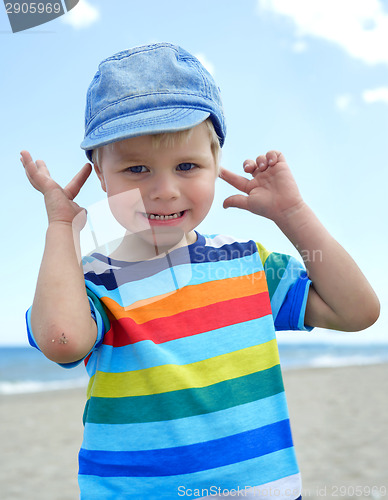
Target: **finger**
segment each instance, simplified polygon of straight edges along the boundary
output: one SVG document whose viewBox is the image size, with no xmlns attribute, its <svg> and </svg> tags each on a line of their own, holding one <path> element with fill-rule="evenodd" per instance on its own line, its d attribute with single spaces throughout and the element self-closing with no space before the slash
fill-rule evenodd
<svg viewBox="0 0 388 500">
<path fill-rule="evenodd" d="M 22 151 L 20 159 L 23 165 L 27 177 L 32 186 L 39 191 L 42 192 L 42 187 L 37 176 L 38 170 L 36 165 L 28 151 Z"/>
<path fill-rule="evenodd" d="M 30 183 L 34 188 L 38 190 L 38 189 L 37 185 L 36 185 L 26 169 L 25 168 L 25 173 Z"/>
<path fill-rule="evenodd" d="M 68 197 L 68 198 L 72 200 L 76 197 L 90 175 L 92 171 L 92 167 L 88 162 L 74 177 L 67 185 L 64 189 L 64 191 Z"/>
<path fill-rule="evenodd" d="M 248 197 L 243 195 L 233 195 L 229 197 L 224 200 L 223 205 L 224 208 L 228 208 L 233 207 L 248 210 Z"/>
<path fill-rule="evenodd" d="M 248 187 L 249 181 L 249 180 L 228 170 L 224 168 L 221 168 L 220 172 L 219 177 L 224 180 L 229 184 L 241 191 L 248 193 L 249 191 Z"/>
<path fill-rule="evenodd" d="M 268 167 L 269 166 L 267 158 L 265 155 L 261 155 L 257 157 L 256 161 L 259 171 L 265 171 Z"/>
<path fill-rule="evenodd" d="M 27 174 L 32 178 L 36 177 L 37 173 L 50 177 L 50 174 L 46 165 L 43 160 L 37 160 L 34 162 L 29 152 L 25 151 L 21 151 L 21 161 L 25 169 Z"/>
<path fill-rule="evenodd" d="M 243 166 L 245 172 L 251 174 L 256 170 L 257 166 L 254 160 L 248 159 L 244 161 Z"/>
<path fill-rule="evenodd" d="M 39 173 L 44 175 L 48 177 L 52 177 L 51 176 L 47 167 L 44 161 L 42 160 L 36 160 L 35 163 L 37 170 Z"/>
<path fill-rule="evenodd" d="M 277 163 L 279 158 L 281 154 L 280 152 L 272 150 L 272 151 L 267 152 L 266 156 L 269 166 L 273 166 Z"/>
<path fill-rule="evenodd" d="M 31 154 L 27 151 L 24 150 L 20 152 L 21 158 L 20 158 L 24 168 L 25 168 L 26 172 L 31 173 L 35 171 L 36 171 L 36 166 L 32 159 Z"/>
<path fill-rule="evenodd" d="M 29 152 L 25 150 L 23 150 L 20 152 L 21 158 L 21 160 L 24 166 L 24 162 L 28 155 L 31 156 Z"/>
</svg>

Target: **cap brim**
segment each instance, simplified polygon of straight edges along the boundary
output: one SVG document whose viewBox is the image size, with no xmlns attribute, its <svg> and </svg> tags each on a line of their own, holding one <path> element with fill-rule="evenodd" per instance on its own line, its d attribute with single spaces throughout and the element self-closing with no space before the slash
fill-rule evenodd
<svg viewBox="0 0 388 500">
<path fill-rule="evenodd" d="M 81 144 L 81 148 L 85 150 L 87 158 L 91 161 L 91 156 L 92 150 L 111 143 L 130 138 L 144 135 L 148 135 L 166 132 L 175 132 L 191 128 L 201 123 L 210 116 L 209 112 L 197 109 L 185 108 L 163 108 L 120 117 L 102 125 L 93 130 L 86 136 Z"/>
</svg>

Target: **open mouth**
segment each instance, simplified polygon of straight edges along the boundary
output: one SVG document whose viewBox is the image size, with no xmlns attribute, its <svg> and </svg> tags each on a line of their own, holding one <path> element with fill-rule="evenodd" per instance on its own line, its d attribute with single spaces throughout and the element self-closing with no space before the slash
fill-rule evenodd
<svg viewBox="0 0 388 500">
<path fill-rule="evenodd" d="M 148 219 L 153 220 L 171 220 L 176 219 L 182 217 L 185 212 L 186 211 L 184 211 L 180 212 L 166 215 L 161 214 L 157 214 L 149 213 L 144 214 Z"/>
</svg>

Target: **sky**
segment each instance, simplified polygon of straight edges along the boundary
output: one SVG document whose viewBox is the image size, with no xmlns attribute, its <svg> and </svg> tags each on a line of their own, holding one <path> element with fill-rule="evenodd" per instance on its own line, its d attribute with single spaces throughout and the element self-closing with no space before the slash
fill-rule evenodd
<svg viewBox="0 0 388 500">
<path fill-rule="evenodd" d="M 0 6 L 0 135 L 2 158 L 0 192 L 1 240 L 0 297 L 1 318 L 0 345 L 27 345 L 24 315 L 31 303 L 43 251 L 47 221 L 42 195 L 30 186 L 19 159 L 21 149 L 29 149 L 34 159 L 45 159 L 53 178 L 64 186 L 87 160 L 79 145 L 82 140 L 86 90 L 101 60 L 124 49 L 154 42 L 170 42 L 181 46 L 198 57 L 211 72 L 221 89 L 228 130 L 222 158 L 223 167 L 242 174 L 243 161 L 276 148 L 284 153 L 304 198 L 330 232 L 354 258 L 378 294 L 381 304 L 381 316 L 377 323 L 363 332 L 347 334 L 316 329 L 311 333 L 282 333 L 279 338 L 285 341 L 388 342 L 388 297 L 385 262 L 388 245 L 387 217 L 388 211 L 388 1 L 373 0 L 198 0 L 194 2 L 147 0 L 136 2 L 129 0 L 81 0 L 72 11 L 46 24 L 13 34 L 2 2 Z M 298 256 L 297 252 L 273 222 L 241 210 L 222 208 L 222 201 L 236 190 L 218 179 L 213 209 L 198 229 L 205 233 L 222 233 L 259 240 L 267 249 Z M 78 203 L 87 209 L 105 198 L 96 178 L 91 177 L 77 198 Z"/>
</svg>

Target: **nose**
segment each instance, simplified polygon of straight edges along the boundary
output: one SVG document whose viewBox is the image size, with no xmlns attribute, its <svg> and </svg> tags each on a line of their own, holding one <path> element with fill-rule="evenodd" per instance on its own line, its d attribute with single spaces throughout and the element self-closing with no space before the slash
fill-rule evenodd
<svg viewBox="0 0 388 500">
<path fill-rule="evenodd" d="M 172 174 L 164 172 L 154 178 L 149 194 L 150 199 L 155 200 L 160 200 L 167 201 L 174 200 L 178 198 L 180 194 L 179 185 L 178 181 Z"/>
</svg>

